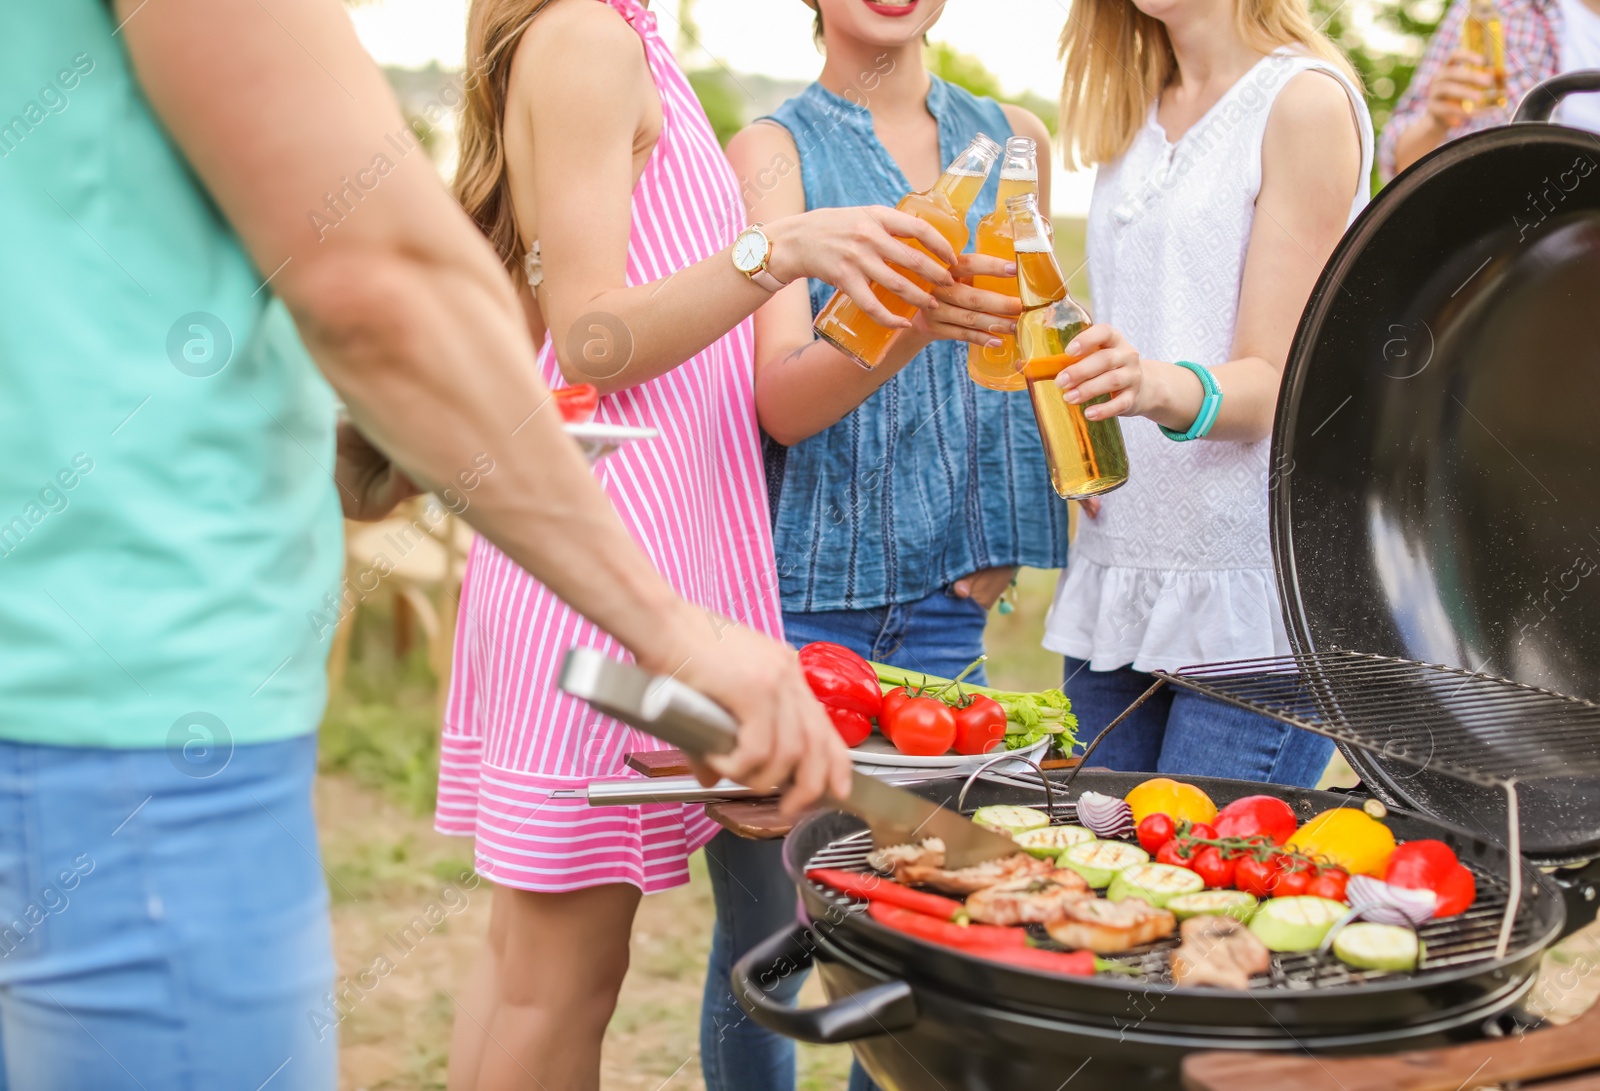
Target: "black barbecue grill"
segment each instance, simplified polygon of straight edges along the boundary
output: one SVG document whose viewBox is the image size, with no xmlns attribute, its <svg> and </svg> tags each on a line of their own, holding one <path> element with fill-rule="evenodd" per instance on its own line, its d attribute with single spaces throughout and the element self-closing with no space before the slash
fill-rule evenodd
<svg viewBox="0 0 1600 1091">
<path fill-rule="evenodd" d="M 1387 1052 L 1499 1034 L 1528 1020 L 1518 1010 L 1549 944 L 1595 917 L 1599 875 L 1600 793 L 1600 567 L 1587 558 L 1600 555 L 1600 139 L 1546 122 L 1562 94 L 1600 90 L 1600 72 L 1561 75 L 1531 92 L 1514 124 L 1472 134 L 1427 156 L 1379 194 L 1346 233 L 1307 304 L 1285 372 L 1273 437 L 1272 545 L 1292 656 L 1185 668 L 1159 678 L 1336 739 L 1399 839 L 1437 838 L 1449 844 L 1478 879 L 1478 901 L 1464 914 L 1424 925 L 1424 966 L 1411 973 L 1361 973 L 1313 955 L 1273 956 L 1271 972 L 1242 991 L 1173 986 L 1166 964 L 1172 940 L 1117 958 L 1130 972 L 1068 979 L 921 943 L 876 924 L 848 901 L 803 878 L 808 867 L 865 868 L 866 836 L 860 821 L 832 811 L 803 819 L 785 843 L 785 865 L 800 891 L 800 918 L 735 967 L 734 991 L 760 1024 L 803 1041 L 850 1042 L 872 1075 L 889 1091 L 1045 1091 L 1177 1087 L 1182 1057 L 1202 1049 L 1331 1054 Z M 1304 819 L 1331 807 L 1365 804 L 1352 795 L 1189 777 L 1220 805 L 1250 793 L 1279 795 Z M 1122 796 L 1145 776 L 1092 769 L 1092 746 L 1079 769 L 1056 779 L 1054 821 L 1071 822 L 1082 790 Z M 773 979 L 815 963 L 831 1003 L 799 1012 L 767 999 Z M 1010 776 L 978 780 L 966 804 L 1048 805 L 1037 778 Z M 961 783 L 938 780 L 918 790 L 955 807 Z"/>
</svg>

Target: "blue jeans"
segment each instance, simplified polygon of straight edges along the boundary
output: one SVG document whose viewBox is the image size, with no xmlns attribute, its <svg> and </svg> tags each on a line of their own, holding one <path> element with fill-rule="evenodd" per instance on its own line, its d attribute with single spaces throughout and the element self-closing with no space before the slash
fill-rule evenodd
<svg viewBox="0 0 1600 1091">
<path fill-rule="evenodd" d="M 795 1047 L 791 1041 L 755 1025 L 735 1001 L 728 981 L 734 963 L 756 944 L 794 922 L 797 894 L 781 865 L 781 841 L 753 842 L 723 831 L 706 847 L 707 858 L 717 914 L 702 1010 L 701 1061 L 706 1091 L 793 1091 L 795 1084 Z M 951 678 L 982 654 L 988 611 L 970 600 L 955 597 L 943 588 L 920 601 L 871 609 L 783 615 L 787 638 L 796 648 L 820 639 L 842 644 L 872 660 Z M 792 1003 L 806 975 L 797 973 L 786 978 L 774 996 Z M 849 1091 L 870 1091 L 874 1085 L 857 1063 L 852 1070 Z M 968 677 L 979 685 L 985 680 L 981 667 Z"/>
<path fill-rule="evenodd" d="M 329 1091 L 335 1087 L 338 1013 L 327 1000 L 333 977 L 327 895 L 309 797 L 317 752 L 314 735 L 211 752 L 205 762 L 178 750 L 101 750 L 0 742 L 0 1090 L 15 1091 L 209 1091 L 216 1088 Z"/>
<path fill-rule="evenodd" d="M 1089 759 L 1090 765 L 1123 771 L 1222 777 L 1314 788 L 1327 766 L 1335 746 L 1332 740 L 1169 684 L 1138 708 L 1104 740 Z M 1085 745 L 1156 682 L 1155 676 L 1126 667 L 1104 672 L 1091 671 L 1083 660 L 1065 658 L 1065 689 L 1079 722 L 1079 735 Z"/>
</svg>

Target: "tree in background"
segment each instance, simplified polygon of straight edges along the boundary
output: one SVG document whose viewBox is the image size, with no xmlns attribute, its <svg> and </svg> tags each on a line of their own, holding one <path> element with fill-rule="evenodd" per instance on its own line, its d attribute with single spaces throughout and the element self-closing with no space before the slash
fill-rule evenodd
<svg viewBox="0 0 1600 1091">
<path fill-rule="evenodd" d="M 744 108 L 745 96 L 726 72 L 718 68 L 703 68 L 687 73 L 688 81 L 698 97 L 719 142 L 725 146 L 731 137 L 743 127 L 746 122 Z"/>
<path fill-rule="evenodd" d="M 1358 7 L 1346 0 L 1311 0 L 1312 14 L 1318 25 L 1348 54 L 1364 84 L 1376 131 L 1381 131 L 1410 80 L 1427 42 L 1443 17 L 1446 5 L 1442 0 L 1360 0 Z"/>
<path fill-rule="evenodd" d="M 935 42 L 925 47 L 925 60 L 930 71 L 941 78 L 965 89 L 976 95 L 989 97 L 1001 102 L 1019 105 L 1038 115 L 1053 137 L 1056 133 L 1057 107 L 1055 103 L 1031 91 L 1015 96 L 1004 94 L 998 76 L 993 73 L 976 57 L 959 51 L 946 42 Z"/>
</svg>

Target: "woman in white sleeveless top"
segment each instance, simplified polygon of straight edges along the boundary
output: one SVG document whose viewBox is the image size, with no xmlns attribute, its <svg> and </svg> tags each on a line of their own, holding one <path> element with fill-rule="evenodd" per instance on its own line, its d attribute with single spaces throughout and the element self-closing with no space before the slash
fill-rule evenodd
<svg viewBox="0 0 1600 1091">
<path fill-rule="evenodd" d="M 1366 202 L 1372 155 L 1371 122 L 1353 72 L 1338 50 L 1314 28 L 1303 0 L 1075 0 L 1062 40 L 1067 69 L 1062 102 L 1062 132 L 1071 136 L 1067 163 L 1100 166 L 1087 229 L 1091 302 L 1098 321 L 1069 351 L 1084 356 L 1058 382 L 1069 402 L 1110 398 L 1085 410 L 1090 417 L 1121 416 L 1132 469 L 1129 482 L 1097 504 L 1090 501 L 1048 620 L 1045 646 L 1066 656 L 1067 691 L 1087 732 L 1100 730 L 1152 683 L 1151 670 L 1288 652 L 1271 565 L 1268 531 L 1269 447 L 1276 395 L 1295 327 L 1320 270 L 1349 222 Z M 1140 708 L 1096 752 L 1092 763 L 1125 770 L 1224 776 L 1314 785 L 1332 753 L 1329 741 L 1169 686 Z"/>
</svg>

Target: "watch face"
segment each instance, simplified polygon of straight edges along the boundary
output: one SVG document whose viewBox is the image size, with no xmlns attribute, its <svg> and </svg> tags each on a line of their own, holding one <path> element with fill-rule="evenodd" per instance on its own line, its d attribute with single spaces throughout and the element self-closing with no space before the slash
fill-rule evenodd
<svg viewBox="0 0 1600 1091">
<path fill-rule="evenodd" d="M 763 235 L 754 231 L 745 231 L 736 240 L 732 254 L 734 264 L 741 272 L 750 273 L 759 269 L 765 260 L 769 249 L 769 243 Z"/>
</svg>

